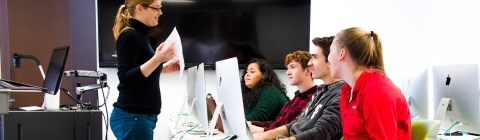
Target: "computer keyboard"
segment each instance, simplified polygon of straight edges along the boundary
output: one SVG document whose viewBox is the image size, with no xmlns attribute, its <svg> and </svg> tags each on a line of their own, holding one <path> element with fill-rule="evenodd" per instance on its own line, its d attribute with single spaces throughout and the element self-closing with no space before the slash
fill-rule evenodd
<svg viewBox="0 0 480 140">
<path fill-rule="evenodd" d="M 25 107 L 19 107 L 19 109 L 27 111 L 39 111 L 44 110 L 44 108 L 36 106 L 29 106 Z"/>
</svg>

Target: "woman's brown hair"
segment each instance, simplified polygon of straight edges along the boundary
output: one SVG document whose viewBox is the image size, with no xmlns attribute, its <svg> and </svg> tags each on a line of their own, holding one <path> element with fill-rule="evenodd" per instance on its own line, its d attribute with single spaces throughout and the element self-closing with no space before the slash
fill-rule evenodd
<svg viewBox="0 0 480 140">
<path fill-rule="evenodd" d="M 359 66 L 372 67 L 370 68 L 376 69 L 385 74 L 385 71 L 383 59 L 382 46 L 381 41 L 379 37 L 376 33 L 372 31 L 368 31 L 358 27 L 354 27 L 343 30 L 336 35 L 335 39 L 338 47 L 341 48 L 345 48 L 350 55 L 351 59 Z"/>
<path fill-rule="evenodd" d="M 125 28 L 130 26 L 130 24 L 129 19 L 133 17 L 135 11 L 135 7 L 138 5 L 146 6 L 154 2 L 154 0 L 125 0 L 125 4 L 121 5 L 118 10 L 115 20 L 114 26 L 113 28 L 113 32 L 115 40 L 117 40 L 119 35 Z"/>
</svg>

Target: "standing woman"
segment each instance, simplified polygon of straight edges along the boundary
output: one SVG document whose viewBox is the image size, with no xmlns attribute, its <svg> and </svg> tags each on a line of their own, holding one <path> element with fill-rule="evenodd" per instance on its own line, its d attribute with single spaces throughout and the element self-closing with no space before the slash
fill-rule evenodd
<svg viewBox="0 0 480 140">
<path fill-rule="evenodd" d="M 245 117 L 247 121 L 274 121 L 277 117 L 280 111 L 283 106 L 288 100 L 285 87 L 280 81 L 278 77 L 274 72 L 272 68 L 268 62 L 263 59 L 252 59 L 247 63 L 247 67 L 243 74 L 243 78 L 241 81 L 242 96 L 243 100 Z"/>
<path fill-rule="evenodd" d="M 402 93 L 385 74 L 384 64 L 382 52 L 382 45 L 379 37 L 374 31 L 367 31 L 361 28 L 354 27 L 343 30 L 337 34 L 330 48 L 331 51 L 328 58 L 330 64 L 332 77 L 344 79 L 348 85 L 344 85 L 341 90 L 340 105 L 340 110 L 342 123 L 342 127 L 345 140 L 354 139 L 402 140 L 411 140 L 411 125 L 410 114 L 405 97 Z"/>
<path fill-rule="evenodd" d="M 149 43 L 148 34 L 150 27 L 157 25 L 159 16 L 162 15 L 161 6 L 161 0 L 125 0 L 125 4 L 120 6 L 115 21 L 113 31 L 116 42 L 116 47 L 118 59 L 118 70 L 117 74 L 120 82 L 118 86 L 119 94 L 117 100 L 113 105 L 114 107 L 111 114 L 110 123 L 111 128 L 116 138 L 120 140 L 127 139 L 153 139 L 153 131 L 156 126 L 157 118 L 161 109 L 161 99 L 159 83 L 160 73 L 174 72 L 179 70 L 178 60 L 171 60 L 175 55 L 173 43 L 165 47 L 163 42 L 157 48 L 152 48 Z"/>
</svg>

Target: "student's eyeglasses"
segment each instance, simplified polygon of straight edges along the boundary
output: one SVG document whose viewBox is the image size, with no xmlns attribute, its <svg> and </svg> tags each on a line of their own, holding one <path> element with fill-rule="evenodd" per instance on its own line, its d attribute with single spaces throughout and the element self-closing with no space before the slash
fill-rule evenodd
<svg viewBox="0 0 480 140">
<path fill-rule="evenodd" d="M 144 5 L 144 7 L 150 8 L 157 11 L 158 12 L 162 11 L 161 10 L 162 5 L 161 7 L 160 5 L 157 9 L 157 7 L 153 7 L 148 5 Z"/>
</svg>

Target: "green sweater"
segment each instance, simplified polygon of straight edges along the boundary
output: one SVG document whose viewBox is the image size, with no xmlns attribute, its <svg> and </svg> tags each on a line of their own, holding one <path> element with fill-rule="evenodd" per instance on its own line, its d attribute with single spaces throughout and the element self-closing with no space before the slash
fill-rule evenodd
<svg viewBox="0 0 480 140">
<path fill-rule="evenodd" d="M 271 121 L 275 120 L 284 104 L 288 101 L 287 97 L 281 92 L 281 90 L 273 86 L 269 86 L 264 89 L 261 92 L 256 102 L 256 104 L 254 104 L 249 108 L 245 108 L 244 111 L 246 120 L 249 121 L 255 120 L 256 121 Z"/>
</svg>

